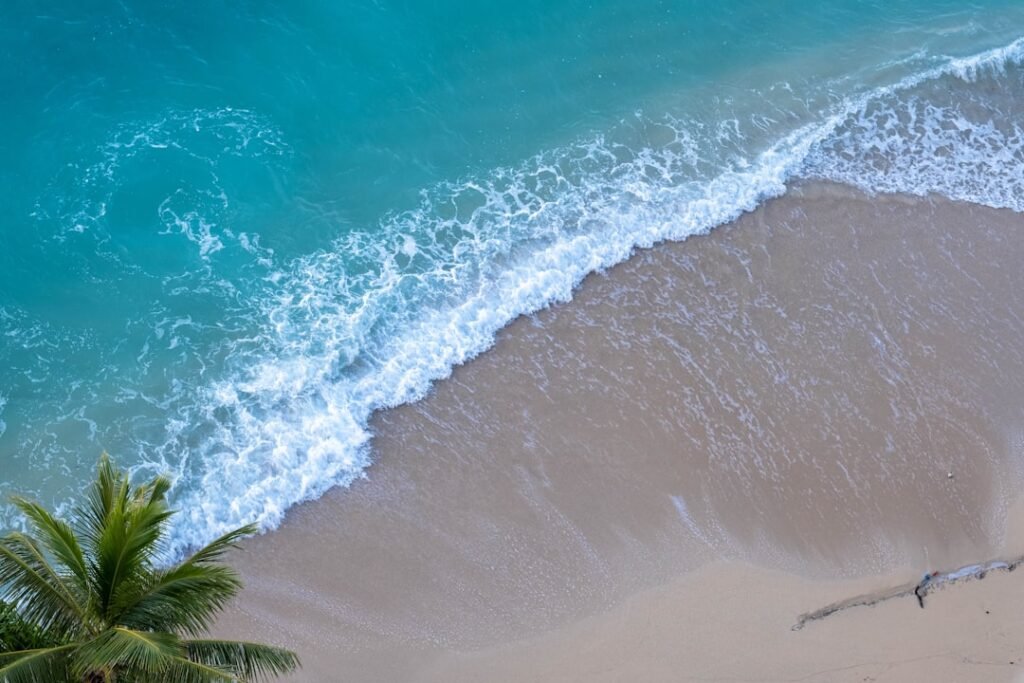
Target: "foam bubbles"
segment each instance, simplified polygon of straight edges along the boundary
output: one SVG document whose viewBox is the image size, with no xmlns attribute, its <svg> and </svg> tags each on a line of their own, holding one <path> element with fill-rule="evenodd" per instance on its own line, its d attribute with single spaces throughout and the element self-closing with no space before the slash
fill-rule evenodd
<svg viewBox="0 0 1024 683">
<path fill-rule="evenodd" d="M 987 71 L 978 64 L 960 62 L 947 76 L 877 98 L 850 115 L 834 133 L 817 145 L 807 161 L 804 174 L 857 186 L 869 192 L 897 192 L 922 196 L 935 192 L 953 199 L 1024 212 L 1024 130 L 1019 122 L 1024 121 L 1024 77 L 1018 65 L 1021 56 L 1015 52 L 1016 61 L 989 66 Z M 968 83 L 952 84 L 952 78 L 966 78 Z"/>
</svg>

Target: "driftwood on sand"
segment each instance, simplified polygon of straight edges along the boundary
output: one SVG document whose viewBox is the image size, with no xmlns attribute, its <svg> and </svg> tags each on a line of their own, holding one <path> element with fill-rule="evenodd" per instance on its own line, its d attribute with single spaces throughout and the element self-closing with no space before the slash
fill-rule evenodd
<svg viewBox="0 0 1024 683">
<path fill-rule="evenodd" d="M 817 610 L 801 614 L 791 630 L 800 630 L 811 622 L 823 619 L 838 612 L 861 606 L 871 606 L 896 598 L 914 596 L 924 608 L 924 598 L 927 593 L 941 586 L 959 582 L 982 579 L 991 571 L 1013 571 L 1024 562 L 1024 555 L 1010 560 L 995 560 L 979 564 L 968 565 L 949 572 L 936 572 L 927 574 L 921 582 L 912 582 L 853 597 L 830 604 Z"/>
</svg>

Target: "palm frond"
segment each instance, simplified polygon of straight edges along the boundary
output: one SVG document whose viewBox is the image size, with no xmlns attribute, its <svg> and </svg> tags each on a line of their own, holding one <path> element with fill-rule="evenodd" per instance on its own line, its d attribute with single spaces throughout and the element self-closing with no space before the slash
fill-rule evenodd
<svg viewBox="0 0 1024 683">
<path fill-rule="evenodd" d="M 96 479 L 90 487 L 87 496 L 87 502 L 79 511 L 78 516 L 82 525 L 82 534 L 92 546 L 96 545 L 101 537 L 108 518 L 114 507 L 114 502 L 124 476 L 116 471 L 108 454 L 104 452 L 101 456 L 97 468 L 97 474 Z"/>
<path fill-rule="evenodd" d="M 258 531 L 258 526 L 254 524 L 249 524 L 224 534 L 195 552 L 186 561 L 193 564 L 205 564 L 220 561 L 225 553 L 230 550 L 238 547 L 238 542 L 247 537 L 255 535 Z"/>
<path fill-rule="evenodd" d="M 71 669 L 76 677 L 83 679 L 93 672 L 119 669 L 146 674 L 159 674 L 169 667 L 173 659 L 184 655 L 186 651 L 183 644 L 174 634 L 140 631 L 117 627 L 106 630 L 91 640 L 81 644 L 74 652 L 71 659 Z"/>
<path fill-rule="evenodd" d="M 46 630 L 55 630 L 73 632 L 89 621 L 83 605 L 79 601 L 80 596 L 74 595 L 68 584 L 47 560 L 41 549 L 34 540 L 16 531 L 0 540 L 0 600 L 16 607 L 22 618 Z"/>
<path fill-rule="evenodd" d="M 9 652 L 0 654 L 0 681 L 7 683 L 71 683 L 68 667 L 69 657 L 75 646 L 70 644 L 56 647 Z"/>
<path fill-rule="evenodd" d="M 193 661 L 183 656 L 171 660 L 168 667 L 160 673 L 160 683 L 247 683 L 236 675 L 229 671 L 217 667 Z"/>
<path fill-rule="evenodd" d="M 166 501 L 166 495 L 171 487 L 171 480 L 167 477 L 162 475 L 158 475 L 145 486 L 140 488 L 144 491 L 146 498 L 150 504 Z"/>
<path fill-rule="evenodd" d="M 83 551 L 71 527 L 65 522 L 54 517 L 39 504 L 15 495 L 11 502 L 29 519 L 33 531 L 40 539 L 43 545 L 71 574 L 81 590 L 85 592 L 89 591 L 89 582 L 88 571 Z"/>
<path fill-rule="evenodd" d="M 161 497 L 153 500 L 133 501 L 127 479 L 123 477 L 94 548 L 95 558 L 91 573 L 99 604 L 99 611 L 105 618 L 109 618 L 111 609 L 127 601 L 118 595 L 123 588 L 130 592 L 136 589 L 139 575 L 148 571 L 158 551 L 166 520 L 173 514 Z"/>
<path fill-rule="evenodd" d="M 190 640 L 184 642 L 190 659 L 211 666 L 231 671 L 241 680 L 246 682 L 264 680 L 271 677 L 294 672 L 300 665 L 297 655 L 291 651 L 261 644 L 237 641 L 215 640 Z"/>
<path fill-rule="evenodd" d="M 230 567 L 205 564 L 196 564 L 190 560 L 170 569 L 157 574 L 154 581 L 129 604 L 118 610 L 116 617 L 119 622 L 129 627 L 180 631 L 193 635 L 203 632 L 211 625 L 214 617 L 241 589 L 242 585 L 237 573 Z"/>
<path fill-rule="evenodd" d="M 256 525 L 247 525 L 223 535 L 202 548 L 174 568 L 154 574 L 153 582 L 117 611 L 117 618 L 129 627 L 180 630 L 191 635 L 196 635 L 204 631 L 211 625 L 213 618 L 241 589 L 242 584 L 236 571 L 229 567 L 215 564 L 228 551 L 236 547 L 239 540 L 256 533 Z"/>
</svg>

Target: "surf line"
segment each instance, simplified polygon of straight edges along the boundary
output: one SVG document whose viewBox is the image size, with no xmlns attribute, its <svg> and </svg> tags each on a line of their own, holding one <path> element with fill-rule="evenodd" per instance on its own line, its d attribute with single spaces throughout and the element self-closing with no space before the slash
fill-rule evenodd
<svg viewBox="0 0 1024 683">
<path fill-rule="evenodd" d="M 1012 572 L 1024 563 L 1024 554 L 1010 560 L 994 560 L 979 564 L 966 565 L 950 572 L 933 572 L 928 574 L 919 582 L 912 582 L 853 597 L 833 603 L 814 611 L 801 614 L 790 630 L 797 631 L 803 629 L 808 623 L 820 620 L 847 609 L 864 606 L 869 607 L 896 598 L 914 596 L 923 609 L 925 595 L 936 588 L 949 584 L 984 579 L 989 572 L 998 571 Z"/>
</svg>

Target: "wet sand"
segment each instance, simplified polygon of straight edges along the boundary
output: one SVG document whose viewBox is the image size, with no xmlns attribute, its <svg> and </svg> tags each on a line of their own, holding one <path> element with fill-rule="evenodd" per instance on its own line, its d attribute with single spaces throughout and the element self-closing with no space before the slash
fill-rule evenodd
<svg viewBox="0 0 1024 683">
<path fill-rule="evenodd" d="M 306 665 L 298 680 L 873 680 L 972 680 L 1012 680 L 1013 665 L 964 665 L 952 679 L 952 661 L 997 661 L 1024 641 L 1019 609 L 1024 590 L 1019 572 L 941 591 L 923 611 L 913 598 L 845 612 L 797 633 L 789 630 L 798 615 L 861 592 L 910 581 L 929 568 L 949 568 L 1023 551 L 1003 541 L 1008 507 L 1019 489 L 1024 416 L 1024 245 L 1024 216 L 936 199 L 869 198 L 843 186 L 805 185 L 711 234 L 639 253 L 627 263 L 587 279 L 571 303 L 519 320 L 502 332 L 494 349 L 457 370 L 424 401 L 380 414 L 375 421 L 374 462 L 367 480 L 291 511 L 282 529 L 250 542 L 238 561 L 248 588 L 221 628 L 233 635 L 264 638 L 298 649 Z"/>
</svg>

